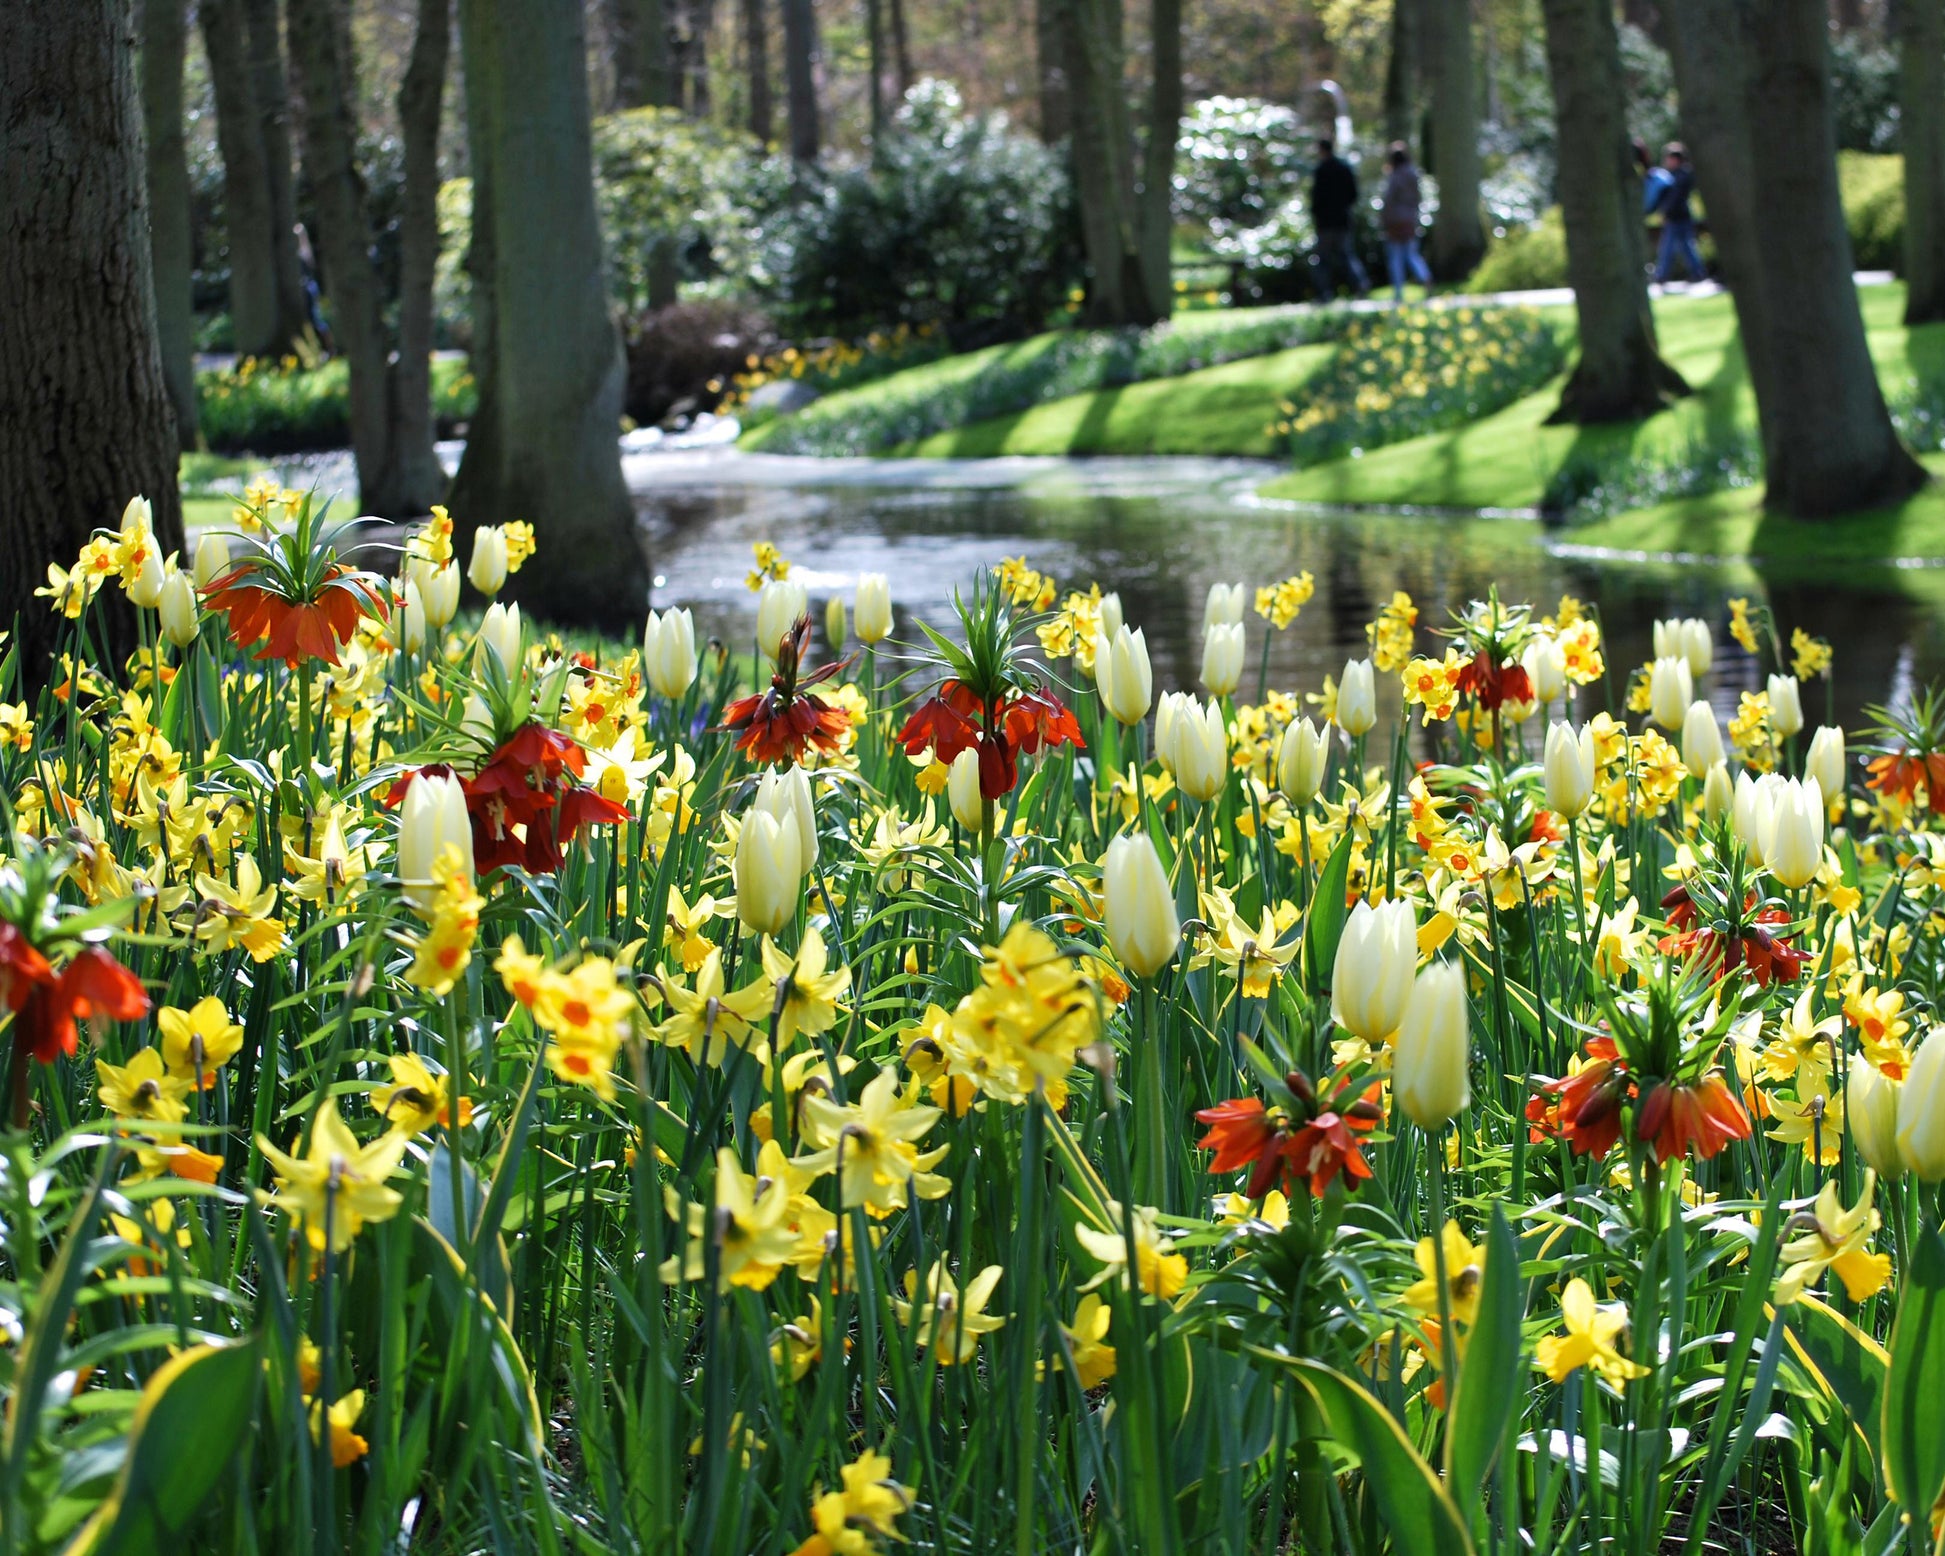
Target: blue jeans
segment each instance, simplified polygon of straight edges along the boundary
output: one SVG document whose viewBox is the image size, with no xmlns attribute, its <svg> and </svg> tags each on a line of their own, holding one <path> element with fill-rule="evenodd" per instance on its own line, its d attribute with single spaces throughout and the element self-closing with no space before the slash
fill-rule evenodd
<svg viewBox="0 0 1945 1556">
<path fill-rule="evenodd" d="M 1669 279 L 1674 259 L 1681 257 L 1687 280 L 1700 280 L 1705 278 L 1705 269 L 1695 239 L 1696 226 L 1693 220 L 1665 219 L 1663 225 L 1654 280 L 1663 284 Z"/>
<path fill-rule="evenodd" d="M 1402 241 L 1385 239 L 1384 247 L 1387 269 L 1397 300 L 1402 301 L 1404 286 L 1408 277 L 1415 279 L 1422 285 L 1429 286 L 1432 280 L 1429 268 L 1419 251 L 1417 239 L 1413 237 Z"/>
</svg>

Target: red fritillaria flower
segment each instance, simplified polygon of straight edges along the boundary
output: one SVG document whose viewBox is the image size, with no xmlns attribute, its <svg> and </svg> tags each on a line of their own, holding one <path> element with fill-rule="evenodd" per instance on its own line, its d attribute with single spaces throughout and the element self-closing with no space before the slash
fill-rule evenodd
<svg viewBox="0 0 1945 1556">
<path fill-rule="evenodd" d="M 728 704 L 721 728 L 736 735 L 735 746 L 758 765 L 798 762 L 807 748 L 834 755 L 850 725 L 850 714 L 808 689 L 836 675 L 846 661 L 833 661 L 804 676 L 800 671 L 811 641 L 811 619 L 805 613 L 782 639 L 770 688 Z"/>
<path fill-rule="evenodd" d="M 1250 1198 L 1259 1198 L 1280 1175 L 1286 1182 L 1305 1181 L 1313 1197 L 1321 1197 L 1341 1172 L 1356 1180 L 1372 1176 L 1372 1169 L 1363 1156 L 1360 1135 L 1367 1134 L 1382 1120 L 1381 1084 L 1375 1083 L 1346 1105 L 1350 1082 L 1341 1083 L 1328 1104 L 1319 1104 L 1305 1077 L 1293 1072 L 1290 1083 L 1303 1104 L 1319 1108 L 1308 1120 L 1296 1120 L 1279 1109 L 1267 1109 L 1259 1099 L 1237 1099 L 1198 1112 L 1196 1118 L 1212 1127 L 1197 1147 L 1217 1152 L 1210 1173 L 1252 1168 L 1246 1191 Z"/>
<path fill-rule="evenodd" d="M 230 636 L 240 649 L 263 641 L 253 657 L 259 660 L 282 659 L 292 668 L 309 658 L 337 667 L 340 647 L 355 635 L 362 615 L 386 615 L 384 600 L 368 576 L 340 564 L 331 568 L 322 584 L 310 599 L 292 599 L 275 589 L 269 576 L 252 561 L 243 563 L 210 582 L 203 599 L 210 610 L 227 614 Z"/>
<path fill-rule="evenodd" d="M 0 920 L 0 1007 L 17 1012 L 36 987 L 54 980 L 52 968 L 43 955 L 14 923 Z"/>
<path fill-rule="evenodd" d="M 73 1055 L 77 1044 L 77 1021 L 136 1020 L 148 1011 L 150 1002 L 138 979 L 106 950 L 89 945 L 76 954 L 58 974 L 35 982 L 18 1010 L 15 1039 L 34 1060 L 49 1064 L 60 1054 Z"/>
<path fill-rule="evenodd" d="M 1207 1134 L 1197 1143 L 1197 1148 L 1216 1153 L 1207 1170 L 1213 1175 L 1251 1168 L 1251 1174 L 1244 1191 L 1250 1199 L 1262 1198 L 1285 1168 L 1281 1151 L 1288 1138 L 1288 1118 L 1279 1110 L 1272 1113 L 1259 1098 L 1234 1099 L 1196 1113 L 1196 1120 L 1210 1126 Z"/>
<path fill-rule="evenodd" d="M 1691 1151 L 1699 1160 L 1715 1156 L 1733 1140 L 1749 1138 L 1752 1122 L 1720 1074 L 1710 1074 L 1691 1084 L 1658 1083 L 1641 1102 L 1636 1119 L 1637 1138 L 1653 1144 L 1658 1162 L 1664 1164 Z"/>
<path fill-rule="evenodd" d="M 1458 692 L 1472 695 L 1483 709 L 1492 712 L 1508 701 L 1524 703 L 1534 701 L 1529 676 L 1524 667 L 1517 662 L 1501 664 L 1489 649 L 1481 649 L 1461 670 L 1456 683 Z"/>
<path fill-rule="evenodd" d="M 1555 1127 L 1576 1153 L 1602 1159 L 1621 1136 L 1621 1108 L 1631 1093 L 1632 1085 L 1613 1038 L 1597 1036 L 1586 1043 L 1588 1062 L 1571 1075 L 1546 1083 L 1540 1095 L 1528 1103 L 1527 1119 L 1543 1131 Z"/>
<path fill-rule="evenodd" d="M 947 678 L 934 696 L 913 711 L 895 739 L 914 757 L 929 749 L 938 761 L 948 764 L 967 749 L 977 750 L 982 796 L 995 801 L 1010 793 L 1018 780 L 1018 755 L 1033 755 L 1043 748 L 1067 744 L 1080 748 L 1085 744 L 1075 715 L 1049 690 L 1042 688 L 1011 692 L 987 705 L 977 693 L 956 678 Z"/>
<path fill-rule="evenodd" d="M 1790 915 L 1781 908 L 1765 908 L 1755 913 L 1739 934 L 1726 936 L 1698 923 L 1698 912 L 1685 886 L 1677 886 L 1664 896 L 1661 903 L 1673 933 L 1658 940 L 1657 949 L 1680 958 L 1693 956 L 1711 965 L 1719 964 L 1725 974 L 1746 965 L 1758 987 L 1768 987 L 1772 982 L 1795 983 L 1813 955 L 1774 932 L 1773 926 L 1790 923 Z M 1754 904 L 1752 897 L 1745 899 L 1745 909 Z"/>
</svg>

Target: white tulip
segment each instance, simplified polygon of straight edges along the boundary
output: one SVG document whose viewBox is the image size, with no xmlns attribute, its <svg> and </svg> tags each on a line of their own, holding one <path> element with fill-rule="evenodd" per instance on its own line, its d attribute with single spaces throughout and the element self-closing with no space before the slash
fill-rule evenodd
<svg viewBox="0 0 1945 1556">
<path fill-rule="evenodd" d="M 1556 639 L 1543 636 L 1533 639 L 1522 655 L 1522 665 L 1526 669 L 1535 700 L 1543 706 L 1559 700 L 1566 690 L 1564 653 Z"/>
<path fill-rule="evenodd" d="M 1347 661 L 1342 674 L 1337 693 L 1335 720 L 1339 727 L 1354 738 L 1368 732 L 1376 723 L 1376 700 L 1374 667 L 1370 659 Z"/>
<path fill-rule="evenodd" d="M 1691 775 L 1704 775 L 1715 765 L 1724 761 L 1724 749 L 1719 726 L 1712 707 L 1706 700 L 1698 699 L 1690 704 L 1681 725 L 1680 747 L 1682 763 Z"/>
<path fill-rule="evenodd" d="M 1102 596 L 1098 608 L 1098 617 L 1100 633 L 1111 640 L 1117 635 L 1124 622 L 1123 605 L 1117 592 L 1110 592 Z"/>
<path fill-rule="evenodd" d="M 819 849 L 813 798 L 809 777 L 803 768 L 793 765 L 779 771 L 772 770 L 762 773 L 752 809 L 764 812 L 790 824 L 797 830 L 798 855 L 803 872 L 807 873 L 815 868 L 819 855 Z"/>
<path fill-rule="evenodd" d="M 645 626 L 643 659 L 644 671 L 652 689 L 659 695 L 671 701 L 680 699 L 694 682 L 697 672 L 694 623 L 691 613 L 687 608 L 673 608 L 661 613 L 650 612 Z"/>
<path fill-rule="evenodd" d="M 1815 777 L 1828 803 L 1841 800 L 1847 788 L 1848 768 L 1845 735 L 1840 726 L 1819 726 L 1812 736 L 1804 761 L 1804 772 L 1807 777 Z"/>
<path fill-rule="evenodd" d="M 1153 842 L 1146 833 L 1116 836 L 1110 843 L 1103 860 L 1104 931 L 1121 965 L 1136 977 L 1152 977 L 1173 959 L 1182 938 L 1170 882 Z"/>
<path fill-rule="evenodd" d="M 195 588 L 189 576 L 177 569 L 170 568 L 165 576 L 157 606 L 162 633 L 175 647 L 184 648 L 196 640 L 199 626 L 199 611 Z"/>
<path fill-rule="evenodd" d="M 475 531 L 472 556 L 468 571 L 469 580 L 477 591 L 489 597 L 496 595 L 505 582 L 508 571 L 508 549 L 504 530 L 496 526 L 484 526 Z"/>
<path fill-rule="evenodd" d="M 1206 628 L 1200 681 L 1212 697 L 1225 697 L 1234 693 L 1242 676 L 1245 654 L 1245 627 L 1240 621 L 1233 623 L 1215 623 Z"/>
<path fill-rule="evenodd" d="M 804 867 L 800 852 L 798 827 L 792 819 L 754 808 L 742 820 L 732 867 L 739 918 L 750 930 L 774 935 L 793 919 L 801 897 Z"/>
<path fill-rule="evenodd" d="M 1726 762 L 1719 761 L 1708 770 L 1703 789 L 1703 805 L 1705 818 L 1712 825 L 1718 823 L 1722 817 L 1732 813 L 1735 801 L 1735 787 L 1730 778 Z"/>
<path fill-rule="evenodd" d="M 1292 805 L 1307 805 L 1321 789 L 1328 763 L 1330 738 L 1328 726 L 1318 728 L 1305 716 L 1289 726 L 1284 733 L 1279 751 L 1277 771 L 1278 786 Z"/>
<path fill-rule="evenodd" d="M 489 653 L 496 659 L 508 681 L 518 680 L 524 665 L 523 624 L 519 605 L 496 602 L 485 611 L 476 641 L 475 670 L 483 669 L 484 657 Z"/>
<path fill-rule="evenodd" d="M 1411 902 L 1400 897 L 1374 907 L 1361 899 L 1344 924 L 1332 970 L 1332 1020 L 1372 1046 L 1389 1040 L 1399 1029 L 1413 988 L 1417 956 L 1417 924 Z"/>
<path fill-rule="evenodd" d="M 1217 583 L 1210 586 L 1205 602 L 1203 624 L 1205 632 L 1213 625 L 1237 625 L 1242 622 L 1245 603 L 1244 586 L 1240 583 L 1229 584 Z"/>
<path fill-rule="evenodd" d="M 1427 1133 L 1437 1133 L 1469 1104 L 1469 1055 L 1468 1012 L 1463 965 L 1455 962 L 1434 962 L 1416 975 L 1394 1042 L 1392 1072 L 1394 1098 L 1405 1115 Z"/>
<path fill-rule="evenodd" d="M 1229 770 L 1227 732 L 1220 705 L 1212 701 L 1205 705 L 1190 697 L 1184 700 L 1171 726 L 1173 775 L 1178 788 L 1195 800 L 1207 803 L 1221 793 L 1226 785 Z"/>
<path fill-rule="evenodd" d="M 892 603 L 887 578 L 883 573 L 863 573 L 858 579 L 854 611 L 854 628 L 861 642 L 873 646 L 888 636 L 893 626 Z"/>
<path fill-rule="evenodd" d="M 471 825 L 461 781 L 452 775 L 418 773 L 410 781 L 401 806 L 397 860 L 398 872 L 406 902 L 421 913 L 428 911 L 437 897 L 433 887 L 433 866 L 448 846 L 458 852 L 468 881 L 473 878 L 475 868 Z"/>
<path fill-rule="evenodd" d="M 219 532 L 205 532 L 199 537 L 195 548 L 193 571 L 195 583 L 204 589 L 214 580 L 227 572 L 232 563 L 227 539 Z"/>
<path fill-rule="evenodd" d="M 1095 642 L 1095 668 L 1096 684 L 1104 706 L 1119 723 L 1130 727 L 1144 720 L 1152 702 L 1152 674 L 1144 636 L 1141 630 L 1122 625 L 1111 637 L 1102 634 Z"/>
<path fill-rule="evenodd" d="M 759 595 L 756 630 L 757 646 L 766 657 L 775 663 L 782 642 L 808 610 L 807 591 L 802 583 L 787 579 L 773 579 L 765 582 Z"/>
<path fill-rule="evenodd" d="M 1800 889 L 1813 881 L 1822 862 L 1825 811 L 1822 793 L 1815 779 L 1787 780 L 1777 789 L 1764 821 L 1762 848 L 1763 863 L 1773 877 L 1789 889 Z"/>
<path fill-rule="evenodd" d="M 1692 674 L 1685 659 L 1672 656 L 1656 658 L 1651 668 L 1649 683 L 1650 717 L 1655 723 L 1672 732 L 1681 729 L 1689 707 L 1694 700 Z"/>
<path fill-rule="evenodd" d="M 1790 737 L 1802 730 L 1804 724 L 1798 679 L 1791 675 L 1770 674 L 1766 683 L 1772 726 L 1779 737 Z"/>
<path fill-rule="evenodd" d="M 976 834 L 982 827 L 984 818 L 984 801 L 980 783 L 979 754 L 976 748 L 968 747 L 955 757 L 948 770 L 947 794 L 950 808 L 960 827 Z"/>
<path fill-rule="evenodd" d="M 1584 813 L 1591 800 L 1596 776 L 1596 757 L 1592 726 L 1586 724 L 1577 731 L 1567 723 L 1556 721 L 1549 728 L 1544 752 L 1543 771 L 1547 808 L 1564 819 L 1572 820 Z"/>
<path fill-rule="evenodd" d="M 427 632 L 427 625 L 423 602 L 417 584 L 408 578 L 404 583 L 402 598 L 398 599 L 395 606 L 392 633 L 394 643 L 408 653 L 417 653 L 423 648 Z"/>
</svg>

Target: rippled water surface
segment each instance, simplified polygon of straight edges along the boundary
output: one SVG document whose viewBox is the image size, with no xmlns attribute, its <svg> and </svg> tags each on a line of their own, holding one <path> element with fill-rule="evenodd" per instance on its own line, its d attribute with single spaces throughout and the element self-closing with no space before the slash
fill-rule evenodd
<svg viewBox="0 0 1945 1556">
<path fill-rule="evenodd" d="M 1864 705 L 1903 696 L 1914 683 L 1945 673 L 1945 576 L 1887 570 L 1846 580 L 1774 575 L 1754 566 L 1559 555 L 1531 519 L 1303 512 L 1253 497 L 1274 466 L 1190 460 L 857 464 L 733 459 L 652 473 L 639 499 L 651 536 L 658 603 L 692 606 L 700 632 L 743 647 L 754 630 L 755 597 L 745 586 L 753 541 L 772 540 L 793 563 L 817 610 L 833 591 L 849 595 L 860 571 L 886 572 L 904 628 L 913 613 L 943 626 L 953 594 L 980 568 L 1018 554 L 1068 587 L 1118 589 L 1130 624 L 1144 627 L 1159 687 L 1191 687 L 1199 667 L 1201 612 L 1209 584 L 1219 581 L 1269 582 L 1307 568 L 1316 578 L 1316 596 L 1290 630 L 1271 634 L 1270 684 L 1310 689 L 1365 647 L 1364 626 L 1395 589 L 1408 590 L 1420 608 L 1420 643 L 1457 608 L 1497 583 L 1503 598 L 1531 600 L 1548 612 L 1565 592 L 1598 606 L 1608 631 L 1617 685 L 1649 652 L 1652 620 L 1664 614 L 1703 615 L 1716 627 L 1719 654 L 1711 694 L 1726 717 L 1742 687 L 1760 683 L 1755 663 L 1726 638 L 1726 600 L 1732 593 L 1770 600 L 1785 633 L 1798 624 L 1836 644 L 1836 712 L 1854 728 Z M 1252 694 L 1265 623 L 1251 614 L 1244 695 Z M 1824 693 L 1805 688 L 1805 716 L 1821 722 Z"/>
</svg>

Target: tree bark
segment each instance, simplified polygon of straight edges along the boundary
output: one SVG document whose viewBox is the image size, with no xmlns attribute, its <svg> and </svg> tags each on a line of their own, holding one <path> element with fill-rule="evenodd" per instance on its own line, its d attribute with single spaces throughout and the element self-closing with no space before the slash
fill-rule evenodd
<svg viewBox="0 0 1945 1556">
<path fill-rule="evenodd" d="M 1486 249 L 1481 215 L 1479 133 L 1469 0 L 1422 0 L 1431 87 L 1432 170 L 1437 178 L 1438 207 L 1429 236 L 1427 260 L 1435 276 L 1444 280 L 1461 280 L 1476 268 Z"/>
<path fill-rule="evenodd" d="M 1154 323 L 1160 316 L 1152 308 L 1142 264 L 1140 210 L 1131 167 L 1133 142 L 1123 84 L 1123 53 L 1118 0 L 1061 0 L 1063 40 L 1067 57 L 1072 117 L 1072 156 L 1084 254 L 1090 274 L 1083 319 L 1092 327 Z"/>
<path fill-rule="evenodd" d="M 1172 315 L 1172 183 L 1183 103 L 1182 44 L 1182 0 L 1151 0 L 1151 84 L 1149 118 L 1145 136 L 1141 187 L 1138 194 L 1139 250 L 1146 312 L 1159 321 Z"/>
<path fill-rule="evenodd" d="M 615 51 L 617 105 L 622 107 L 667 106 L 672 102 L 673 87 L 668 17 L 662 0 L 611 0 L 609 15 Z"/>
<path fill-rule="evenodd" d="M 1391 32 L 1383 101 L 1385 135 L 1388 141 L 1411 144 L 1416 120 L 1416 99 L 1420 74 L 1421 30 L 1420 7 L 1423 0 L 1393 0 Z"/>
<path fill-rule="evenodd" d="M 769 29 L 765 8 L 766 0 L 742 0 L 742 22 L 748 84 L 748 129 L 761 146 L 768 146 L 774 134 L 773 95 L 769 71 Z"/>
<path fill-rule="evenodd" d="M 819 157 L 820 135 L 815 80 L 817 41 L 813 0 L 782 0 L 785 37 L 785 59 L 788 119 L 791 157 L 801 163 L 815 163 Z"/>
<path fill-rule="evenodd" d="M 438 255 L 439 136 L 452 33 L 451 0 L 419 0 L 413 46 L 397 98 L 403 148 L 403 186 L 399 216 L 400 252 L 397 350 L 387 378 L 392 420 L 391 475 L 402 503 L 416 511 L 422 501 L 427 508 L 443 495 L 449 481 L 436 453 L 431 373 L 435 318 L 434 287 Z"/>
<path fill-rule="evenodd" d="M 1659 357 L 1636 233 L 1639 197 L 1626 125 L 1618 41 L 1609 0 L 1543 0 L 1546 44 L 1558 130 L 1559 188 L 1579 330 L 1579 358 L 1551 421 L 1588 423 L 1638 419 L 1665 407 L 1670 396 L 1688 392 L 1687 383 Z"/>
<path fill-rule="evenodd" d="M 242 356 L 280 356 L 295 338 L 280 329 L 268 166 L 250 67 L 248 31 L 242 0 L 201 0 L 199 6 L 217 118 L 217 140 L 224 167 L 224 212 L 230 263 L 229 299 L 235 347 Z"/>
<path fill-rule="evenodd" d="M 156 318 L 163 373 L 183 449 L 196 446 L 198 421 L 193 368 L 192 240 L 189 181 L 184 140 L 183 72 L 186 49 L 185 0 L 144 0 L 142 7 L 141 82 L 150 211 L 151 262 L 156 302 Z"/>
<path fill-rule="evenodd" d="M 1035 31 L 1038 83 L 1039 128 L 1042 141 L 1049 145 L 1057 144 L 1071 135 L 1072 125 L 1061 14 L 1062 0 L 1035 0 Z"/>
<path fill-rule="evenodd" d="M 166 553 L 183 545 L 177 471 L 179 439 L 164 377 L 156 324 L 133 21 L 125 0 L 16 0 L 0 10 L 0 298 L 0 531 L 0 624 L 18 632 L 19 659 L 31 683 L 65 643 L 68 623 L 32 594 L 52 561 L 68 567 L 96 527 L 114 524 L 131 496 L 150 498 L 156 535 Z M 119 590 L 110 587 L 93 607 L 118 651 L 133 644 L 128 610 Z"/>
<path fill-rule="evenodd" d="M 1766 470 L 1766 506 L 1796 517 L 1814 518 L 1896 502 L 1925 482 L 1924 470 L 1897 441 L 1867 348 L 1837 185 L 1827 57 L 1827 20 L 1820 0 L 1693 0 L 1666 10 L 1685 128 L 1712 231 L 1732 290 L 1759 415 Z"/>
<path fill-rule="evenodd" d="M 277 0 L 245 0 L 250 47 L 252 92 L 260 123 L 270 215 L 269 236 L 278 338 L 297 341 L 309 326 L 309 308 L 297 236 L 297 215 L 289 118 L 289 99 Z"/>
<path fill-rule="evenodd" d="M 613 631 L 637 630 L 649 596 L 646 554 L 621 472 L 618 439 L 625 369 L 604 291 L 602 243 L 594 196 L 582 12 L 579 0 L 462 0 L 461 20 L 475 189 L 473 254 L 476 308 L 486 313 L 474 355 L 482 393 L 452 503 L 468 526 L 529 519 L 538 530 L 539 550 L 514 582 L 521 602 L 542 616 Z"/>
<path fill-rule="evenodd" d="M 869 65 L 868 95 L 870 131 L 874 157 L 883 142 L 886 124 L 886 109 L 884 88 L 885 48 L 883 9 L 882 0 L 866 0 L 867 30 Z"/>
<path fill-rule="evenodd" d="M 1904 323 L 1912 325 L 1945 319 L 1945 4 L 1940 0 L 1900 0 L 1896 8 L 1901 75 L 1901 135 L 1905 203 L 1904 256 L 1907 293 Z"/>
<path fill-rule="evenodd" d="M 712 107 L 712 89 L 709 68 L 708 45 L 714 26 L 714 0 L 689 0 L 685 7 L 683 63 L 684 85 L 681 104 L 692 118 L 708 118 Z"/>
<path fill-rule="evenodd" d="M 419 31 L 400 101 L 412 96 L 411 153 L 421 181 L 406 199 L 405 259 L 425 296 L 409 305 L 421 343 L 416 371 L 405 371 L 403 334 L 395 372 L 378 277 L 371 256 L 371 223 L 364 183 L 357 164 L 351 62 L 345 56 L 331 0 L 289 0 L 290 43 L 301 77 L 306 110 L 306 170 L 319 220 L 319 257 L 332 307 L 333 336 L 349 370 L 349 430 L 358 468 L 361 511 L 392 517 L 416 517 L 441 499 L 446 482 L 432 447 L 429 383 L 431 261 L 425 253 L 429 220 L 431 248 L 436 252 L 436 188 L 437 80 L 427 81 L 428 70 L 443 72 L 445 42 L 431 33 L 441 0 L 422 0 Z M 407 387 L 418 389 L 418 404 L 406 404 Z M 425 123 L 428 94 L 432 119 Z"/>
<path fill-rule="evenodd" d="M 904 0 L 888 0 L 890 28 L 897 95 L 901 102 L 914 84 L 915 74 L 909 47 Z"/>
</svg>

